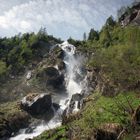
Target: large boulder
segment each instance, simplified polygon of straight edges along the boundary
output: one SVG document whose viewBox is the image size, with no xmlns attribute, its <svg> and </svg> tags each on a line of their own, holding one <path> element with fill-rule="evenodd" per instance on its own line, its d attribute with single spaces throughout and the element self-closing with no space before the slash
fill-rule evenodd
<svg viewBox="0 0 140 140">
<path fill-rule="evenodd" d="M 45 83 L 47 89 L 52 91 L 53 90 L 57 90 L 57 91 L 61 90 L 65 90 L 64 79 L 64 75 L 59 73 L 59 72 L 56 68 L 52 67 L 46 67 L 48 68 L 44 68 L 37 73 L 36 78 L 38 78 L 41 83 L 43 83 L 41 82 Z"/>
<path fill-rule="evenodd" d="M 52 104 L 53 106 L 52 101 L 52 99 L 50 94 L 30 94 L 23 98 L 22 102 L 21 100 L 21 104 L 20 107 L 24 110 L 31 114 L 31 115 L 35 115 L 35 116 L 47 113 L 48 112 L 53 111 Z"/>
<path fill-rule="evenodd" d="M 73 94 L 70 101 L 69 106 L 67 109 L 67 113 L 70 114 L 71 114 L 78 111 L 80 108 L 81 110 L 82 104 L 83 95 L 78 93 L 75 94 Z"/>
<path fill-rule="evenodd" d="M 68 106 L 64 111 L 62 115 L 62 122 L 65 123 L 67 119 L 68 120 L 70 119 L 68 118 L 72 118 L 70 117 L 74 115 L 72 114 L 77 114 L 80 109 L 81 109 L 83 104 L 83 100 L 84 94 L 75 93 L 77 94 L 73 94 L 70 101 Z"/>
</svg>

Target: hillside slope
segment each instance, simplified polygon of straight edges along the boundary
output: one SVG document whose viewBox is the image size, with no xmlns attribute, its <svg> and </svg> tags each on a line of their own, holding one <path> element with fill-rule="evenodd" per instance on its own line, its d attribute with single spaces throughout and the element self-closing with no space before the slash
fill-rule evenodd
<svg viewBox="0 0 140 140">
<path fill-rule="evenodd" d="M 119 139 L 128 140 L 132 140 L 139 139 L 139 133 L 140 129 L 139 125 L 140 103 L 140 29 L 139 24 L 135 24 L 135 22 L 131 22 L 124 26 L 119 22 L 114 21 L 112 17 L 109 17 L 106 22 L 101 31 L 99 33 L 93 29 L 90 31 L 89 36 L 86 41 L 77 41 L 71 38 L 68 41 L 76 46 L 77 46 L 78 51 L 83 52 L 87 56 L 88 60 L 86 64 L 86 68 L 88 72 L 88 86 L 92 89 L 90 95 L 85 98 L 83 107 L 78 113 L 67 116 L 63 118 L 63 125 L 56 129 L 44 132 L 43 134 L 33 139 L 38 140 L 42 140 L 49 139 L 53 140 L 60 139 L 66 139 L 79 140 L 83 139 L 94 140 L 115 140 Z M 132 12 L 131 13 L 127 13 L 127 17 L 131 17 L 134 12 L 139 13 L 140 8 L 139 5 L 131 8 Z M 122 19 L 125 20 L 125 17 Z M 138 8 L 137 10 L 134 8 Z M 139 20 L 139 18 L 136 19 Z"/>
</svg>

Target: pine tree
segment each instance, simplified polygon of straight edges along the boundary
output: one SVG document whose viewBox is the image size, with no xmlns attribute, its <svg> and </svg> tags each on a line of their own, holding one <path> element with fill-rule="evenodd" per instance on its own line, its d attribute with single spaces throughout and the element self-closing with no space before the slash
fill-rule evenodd
<svg viewBox="0 0 140 140">
<path fill-rule="evenodd" d="M 88 40 L 99 40 L 99 35 L 97 31 L 96 31 L 92 28 L 89 33 Z"/>
<path fill-rule="evenodd" d="M 86 38 L 86 33 L 84 32 L 83 36 L 83 40 L 86 41 L 87 37 Z"/>
</svg>

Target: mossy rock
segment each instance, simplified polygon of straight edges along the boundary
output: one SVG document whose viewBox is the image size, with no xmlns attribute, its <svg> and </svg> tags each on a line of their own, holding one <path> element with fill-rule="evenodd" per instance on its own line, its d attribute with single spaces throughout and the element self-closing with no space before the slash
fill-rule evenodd
<svg viewBox="0 0 140 140">
<path fill-rule="evenodd" d="M 7 102 L 9 103 L 4 103 L 0 105 L 0 138 L 5 138 L 10 137 L 13 132 L 17 132 L 20 129 L 28 126 L 29 122 L 30 118 L 31 119 L 29 115 L 25 112 L 21 111 L 19 108 L 19 106 L 17 102 Z"/>
</svg>

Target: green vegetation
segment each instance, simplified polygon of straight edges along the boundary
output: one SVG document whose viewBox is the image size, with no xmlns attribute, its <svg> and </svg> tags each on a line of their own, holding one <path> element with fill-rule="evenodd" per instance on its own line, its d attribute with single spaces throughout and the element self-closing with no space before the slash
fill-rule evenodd
<svg viewBox="0 0 140 140">
<path fill-rule="evenodd" d="M 133 93 L 123 93 L 125 94 L 120 94 L 115 97 L 112 98 L 100 96 L 101 97 L 98 97 L 97 101 L 93 101 L 90 105 L 88 105 L 86 110 L 84 112 L 85 119 L 84 119 L 87 124 L 89 123 L 89 126 L 93 125 L 94 127 L 98 127 L 103 123 L 119 123 L 123 125 L 128 125 L 129 121 L 131 120 L 130 117 L 131 117 L 129 113 L 132 111 L 129 105 L 129 103 L 130 103 L 133 109 L 137 109 L 136 108 L 139 104 L 140 103 L 140 99 L 136 97 L 138 96 L 137 95 Z M 92 121 L 89 120 L 92 119 Z M 91 123 L 94 122 L 93 124 Z M 95 96 L 94 98 L 96 98 Z"/>
<path fill-rule="evenodd" d="M 50 46 L 61 42 L 61 40 L 57 39 L 52 36 L 47 35 L 46 30 L 46 29 L 41 28 L 39 32 L 37 34 L 33 33 L 26 33 L 22 35 L 20 35 L 20 34 L 10 38 L 0 38 L 0 76 L 0 80 L 2 75 L 14 74 L 16 75 L 24 71 L 25 67 L 29 65 L 29 63 L 33 63 L 33 61 L 40 61 L 48 52 L 50 48 L 49 48 Z"/>
<path fill-rule="evenodd" d="M 68 138 L 66 134 L 68 128 L 65 126 L 61 126 L 56 129 L 51 130 L 43 132 L 41 135 L 33 139 L 36 140 L 47 140 L 45 139 L 50 140 L 67 140 Z"/>
<path fill-rule="evenodd" d="M 98 32 L 93 29 L 91 29 L 89 33 L 88 40 L 98 40 L 99 38 Z"/>
<path fill-rule="evenodd" d="M 101 48 L 97 50 L 94 56 L 90 59 L 89 64 L 90 66 L 99 68 L 102 70 L 106 80 L 108 80 L 107 79 L 113 83 L 117 86 L 121 86 L 122 89 L 129 89 L 127 90 L 133 89 L 131 90 L 138 88 L 139 81 L 140 77 L 140 46 L 140 38 L 139 40 L 140 34 L 140 28 L 138 27 L 132 27 L 130 26 L 123 29 L 120 28 L 122 27 L 117 26 L 110 32 L 110 36 L 106 35 L 106 29 L 101 32 L 101 37 L 98 44 L 99 46 L 100 44 Z"/>
<path fill-rule="evenodd" d="M 0 75 L 3 75 L 6 71 L 6 63 L 2 61 L 0 61 Z"/>
<path fill-rule="evenodd" d="M 124 28 L 121 27 L 119 23 L 115 22 L 112 17 L 109 17 L 106 22 L 102 29 L 98 34 L 99 38 L 96 40 L 97 34 L 91 34 L 91 30 L 88 39 L 83 41 L 77 41 L 70 39 L 69 41 L 75 45 L 79 51 L 86 53 L 88 58 L 87 65 L 91 70 L 98 69 L 99 71 L 100 79 L 103 84 L 109 83 L 110 86 L 118 90 L 116 95 L 111 98 L 106 96 L 110 96 L 109 91 L 104 97 L 98 90 L 98 93 L 91 94 L 89 98 L 93 98 L 93 101 L 88 102 L 85 106 L 81 112 L 81 118 L 68 123 L 69 127 L 75 130 L 80 130 L 74 134 L 79 138 L 83 138 L 87 139 L 92 133 L 103 125 L 107 123 L 114 123 L 118 124 L 127 129 L 128 134 L 125 139 L 133 139 L 135 133 L 137 133 L 132 125 L 132 115 L 134 111 L 140 104 L 139 94 L 140 90 L 140 26 L 129 25 Z M 138 128 L 139 132 L 139 126 Z"/>
<path fill-rule="evenodd" d="M 91 100 L 88 101 L 80 112 L 80 117 L 76 117 L 78 115 L 76 114 L 72 116 L 74 117 L 72 121 L 68 121 L 67 124 L 52 130 L 46 131 L 39 136 L 33 139 L 36 140 L 43 140 L 47 139 L 49 140 L 64 139 L 64 140 L 68 139 L 72 136 L 73 139 L 87 139 L 92 137 L 96 134 L 96 130 L 100 129 L 104 129 L 104 131 L 106 131 L 104 127 L 102 127 L 106 124 L 116 124 L 122 128 L 124 128 L 127 130 L 127 134 L 124 135 L 123 140 L 133 139 L 134 138 L 135 130 L 132 126 L 132 118 L 133 112 L 139 105 L 140 101 L 139 94 L 134 93 L 130 92 L 125 92 L 127 93 L 121 93 L 119 94 L 115 97 L 105 97 L 98 93 L 91 94 L 91 95 L 87 98 Z"/>
<path fill-rule="evenodd" d="M 135 109 L 136 109 L 140 102 L 140 100 L 137 96 L 139 95 L 129 92 L 131 93 L 121 93 L 115 97 L 114 98 L 106 97 L 99 95 L 99 93 L 93 94 L 88 97 L 88 98 L 92 99 L 91 101 L 87 103 L 85 107 L 82 109 L 81 114 L 81 118 L 70 123 L 68 125 L 74 129 L 77 128 L 81 131 L 75 132 L 77 136 L 82 137 L 80 136 L 87 137 L 88 137 L 89 133 L 95 129 L 97 129 L 101 127 L 103 125 L 107 123 L 114 123 L 119 124 L 123 127 L 125 127 L 129 130 L 128 131 L 132 132 L 131 122 L 132 114 L 131 115 L 132 108 Z"/>
</svg>

